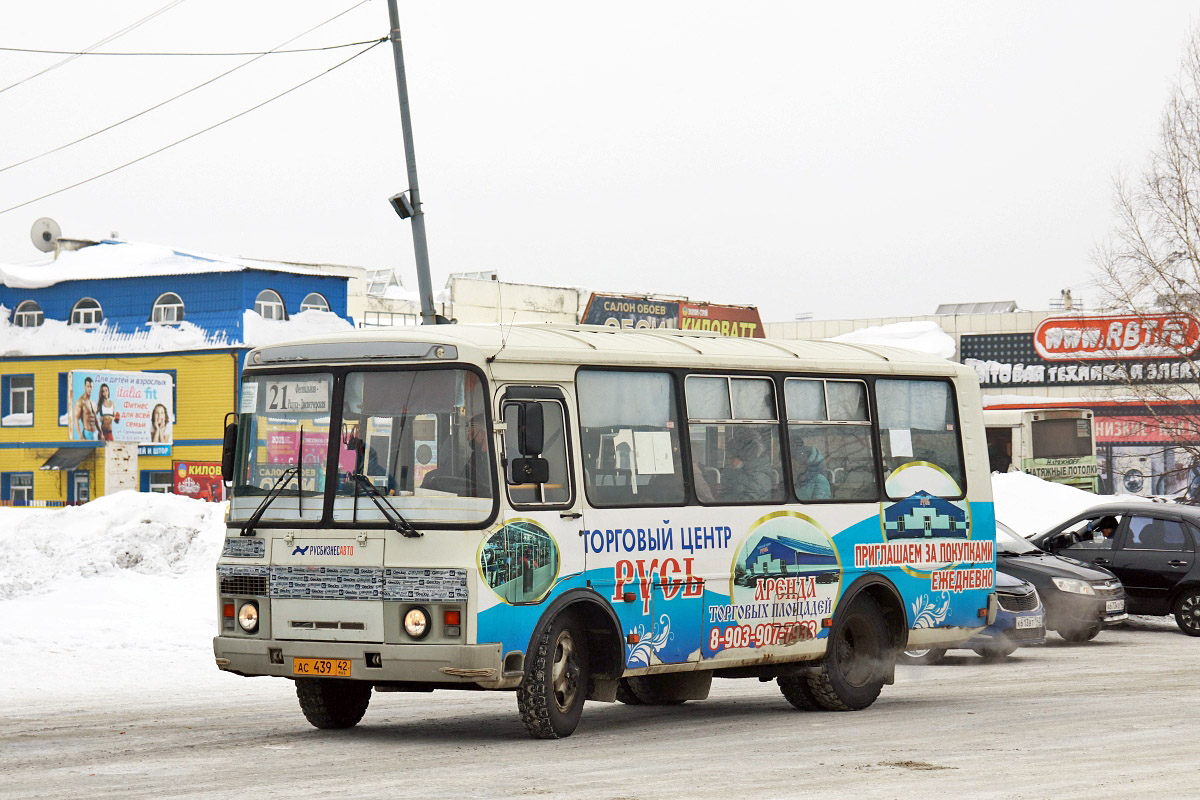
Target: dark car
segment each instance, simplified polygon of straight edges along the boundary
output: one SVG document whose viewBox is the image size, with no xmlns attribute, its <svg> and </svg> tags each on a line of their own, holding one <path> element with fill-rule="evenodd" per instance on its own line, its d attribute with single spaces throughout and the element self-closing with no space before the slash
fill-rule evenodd
<svg viewBox="0 0 1200 800">
<path fill-rule="evenodd" d="M 1045 615 L 1038 593 L 1032 584 L 997 571 L 995 579 L 995 590 L 998 602 L 996 621 L 967 640 L 950 648 L 905 649 L 898 658 L 899 663 L 915 665 L 934 665 L 943 659 L 948 649 L 971 649 L 984 658 L 994 660 L 1008 656 L 1020 646 L 1044 643 L 1045 637 Z"/>
<path fill-rule="evenodd" d="M 1181 630 L 1188 635 L 1200 636 L 1200 566 L 1197 562 L 1197 551 L 1200 547 L 1200 508 L 1183 505 L 1134 501 L 1101 505 L 1074 516 L 1031 538 L 1034 544 L 1052 553 L 1109 570 L 1119 578 L 1125 589 L 1127 610 L 1131 614 L 1158 615 L 1173 614 Z"/>
<path fill-rule="evenodd" d="M 1120 581 L 1108 570 L 1047 553 L 997 521 L 997 571 L 1033 583 L 1045 607 L 1047 628 L 1056 632 L 1066 641 L 1081 642 L 1094 638 L 1106 624 L 1114 624 L 1127 618 L 1124 589 Z"/>
</svg>

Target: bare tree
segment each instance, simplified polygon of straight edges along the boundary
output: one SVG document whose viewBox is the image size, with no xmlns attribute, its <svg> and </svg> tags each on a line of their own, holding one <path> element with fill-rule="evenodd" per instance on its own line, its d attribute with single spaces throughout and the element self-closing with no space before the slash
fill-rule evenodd
<svg viewBox="0 0 1200 800">
<path fill-rule="evenodd" d="M 1177 359 L 1178 368 L 1166 379 L 1147 380 L 1147 373 L 1122 372 L 1120 376 L 1131 397 L 1143 405 L 1176 446 L 1188 452 L 1194 465 L 1200 462 L 1200 354 L 1195 353 L 1195 330 L 1164 335 L 1161 329 L 1164 314 L 1187 314 L 1200 319 L 1200 28 L 1192 36 L 1181 63 L 1179 78 L 1162 117 L 1158 141 L 1138 179 L 1117 178 L 1115 189 L 1116 226 L 1108 243 L 1095 251 L 1093 259 L 1101 274 L 1100 287 L 1110 310 L 1139 318 L 1143 323 L 1143 335 L 1153 337 L 1163 354 Z"/>
</svg>

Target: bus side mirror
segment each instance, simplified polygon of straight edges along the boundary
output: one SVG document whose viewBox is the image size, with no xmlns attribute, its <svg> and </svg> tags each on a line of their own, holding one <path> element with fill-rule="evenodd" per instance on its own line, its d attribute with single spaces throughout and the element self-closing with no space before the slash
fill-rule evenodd
<svg viewBox="0 0 1200 800">
<path fill-rule="evenodd" d="M 539 456 L 531 456 L 533 457 L 513 459 L 511 463 L 510 483 L 515 485 L 526 484 L 543 484 L 549 482 L 550 472 L 549 462 Z"/>
<path fill-rule="evenodd" d="M 225 427 L 223 439 L 221 469 L 222 480 L 227 483 L 231 482 L 233 478 L 238 426 L 236 422 L 230 422 Z"/>
<path fill-rule="evenodd" d="M 517 441 L 519 452 L 526 456 L 535 457 L 542 455 L 544 445 L 544 425 L 543 408 L 539 402 L 523 402 L 518 405 Z"/>
</svg>

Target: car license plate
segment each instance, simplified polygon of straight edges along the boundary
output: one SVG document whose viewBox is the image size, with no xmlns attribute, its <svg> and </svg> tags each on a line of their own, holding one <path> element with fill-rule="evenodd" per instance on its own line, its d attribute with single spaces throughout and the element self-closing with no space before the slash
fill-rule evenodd
<svg viewBox="0 0 1200 800">
<path fill-rule="evenodd" d="M 351 677 L 351 661 L 346 659 L 299 658 L 293 658 L 293 673 L 297 675 L 332 677 Z"/>
<path fill-rule="evenodd" d="M 1124 610 L 1124 599 L 1106 600 L 1106 612 L 1116 612 Z"/>
<path fill-rule="evenodd" d="M 1042 627 L 1043 618 L 1039 616 L 1025 616 L 1016 618 L 1016 629 L 1029 629 Z"/>
</svg>

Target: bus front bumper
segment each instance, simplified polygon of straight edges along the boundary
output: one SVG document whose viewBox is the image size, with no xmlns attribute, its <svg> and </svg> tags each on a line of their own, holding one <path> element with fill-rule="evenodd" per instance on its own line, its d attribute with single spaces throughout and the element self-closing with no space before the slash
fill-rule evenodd
<svg viewBox="0 0 1200 800">
<path fill-rule="evenodd" d="M 294 659 L 323 659 L 350 662 L 350 679 L 383 683 L 442 684 L 449 688 L 477 685 L 483 688 L 511 688 L 519 683 L 520 675 L 504 677 L 499 643 L 469 645 L 463 644 L 396 644 L 278 640 L 218 636 L 212 639 L 217 668 L 245 676 L 262 676 L 297 677 Z"/>
</svg>

